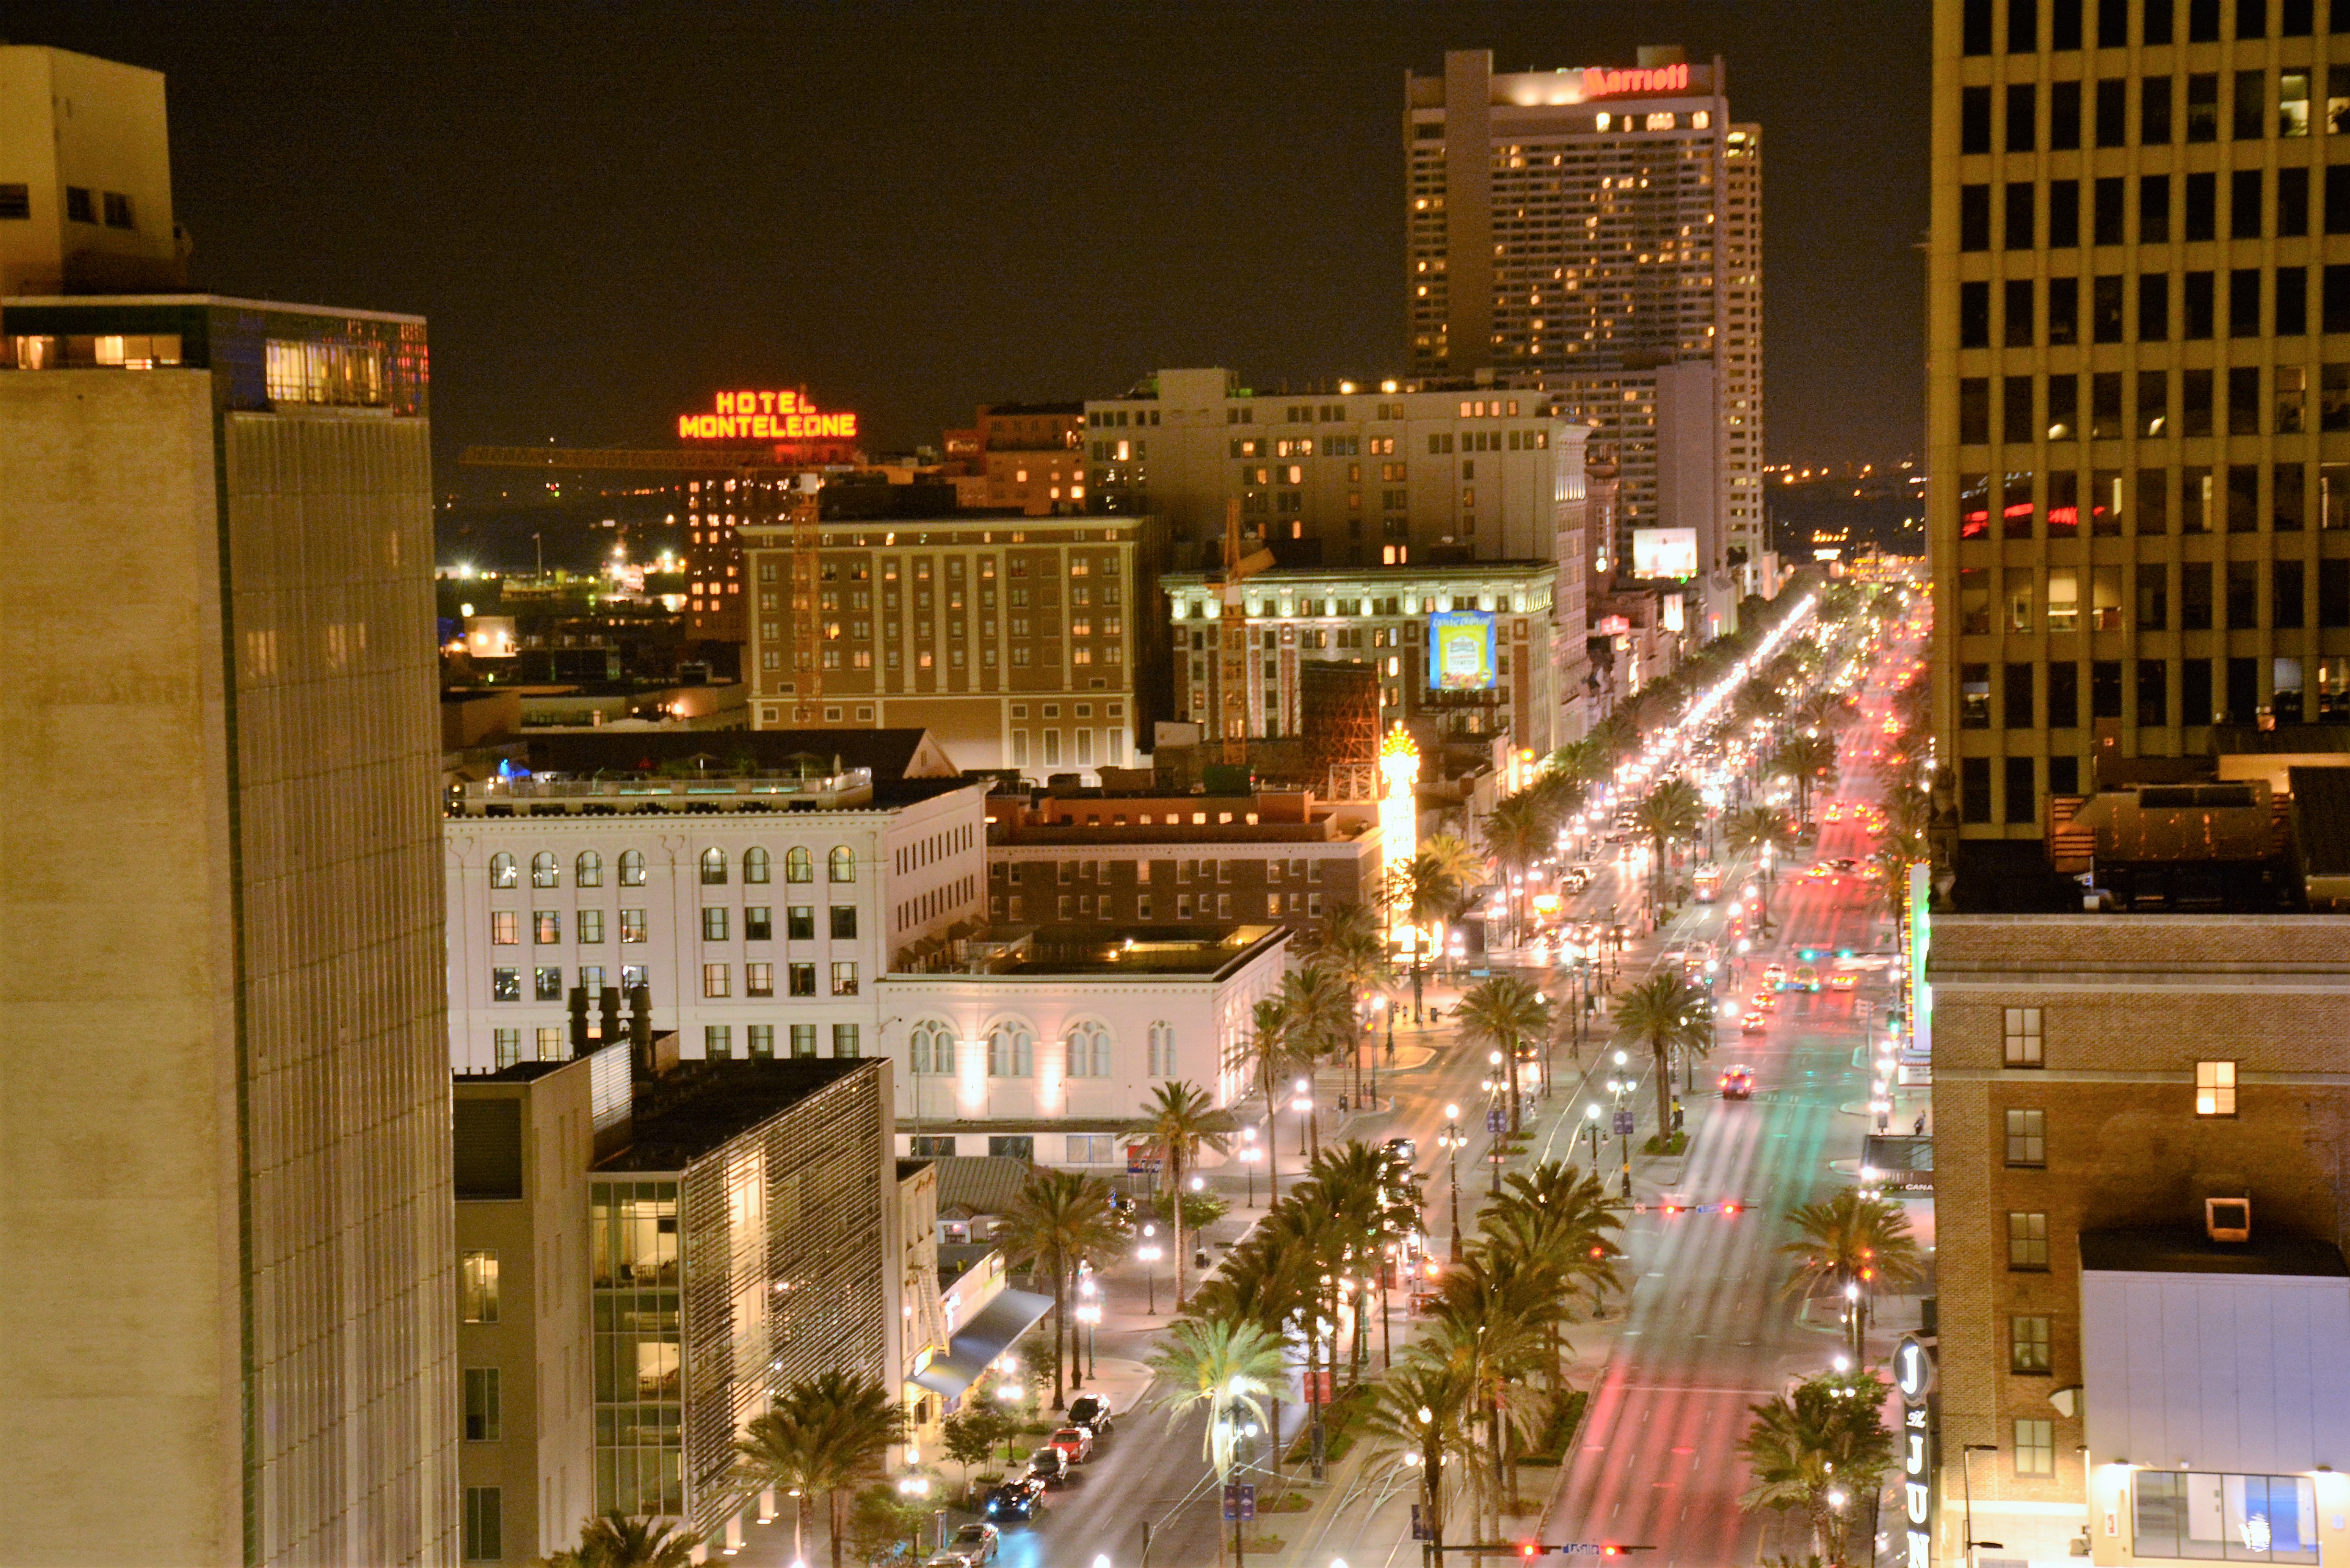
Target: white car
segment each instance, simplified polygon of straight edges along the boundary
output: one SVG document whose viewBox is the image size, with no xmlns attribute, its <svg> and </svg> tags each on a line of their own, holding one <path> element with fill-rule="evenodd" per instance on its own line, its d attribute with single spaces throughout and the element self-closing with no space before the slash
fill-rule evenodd
<svg viewBox="0 0 2350 1568">
<path fill-rule="evenodd" d="M 959 1528 L 945 1547 L 946 1552 L 959 1556 L 972 1568 L 980 1568 L 996 1556 L 1000 1544 L 1000 1535 L 995 1526 L 983 1522 L 971 1522 Z"/>
</svg>

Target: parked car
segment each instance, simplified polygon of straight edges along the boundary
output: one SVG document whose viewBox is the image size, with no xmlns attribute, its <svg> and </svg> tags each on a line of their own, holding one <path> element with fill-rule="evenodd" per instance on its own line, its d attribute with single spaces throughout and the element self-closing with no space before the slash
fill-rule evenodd
<svg viewBox="0 0 2350 1568">
<path fill-rule="evenodd" d="M 951 1551 L 941 1551 L 934 1553 L 922 1564 L 922 1568 L 976 1568 L 975 1564 L 958 1552 Z"/>
<path fill-rule="evenodd" d="M 1091 1458 L 1095 1445 L 1094 1434 L 1085 1427 L 1072 1425 L 1061 1428 L 1053 1432 L 1048 1441 L 1050 1446 L 1059 1450 L 1074 1464 L 1082 1464 Z"/>
<path fill-rule="evenodd" d="M 1107 1436 L 1112 1429 L 1113 1417 L 1107 1401 L 1099 1396 L 1083 1395 L 1072 1400 L 1066 1414 L 1069 1424 L 1088 1430 L 1097 1439 Z"/>
<path fill-rule="evenodd" d="M 1067 1479 L 1073 1467 L 1062 1449 L 1056 1445 L 1049 1442 L 1046 1446 L 1035 1451 L 1028 1461 L 1027 1477 L 1047 1489 L 1064 1483 Z"/>
<path fill-rule="evenodd" d="M 963 1558 L 975 1568 L 993 1561 L 1000 1548 L 1000 1534 L 994 1526 L 983 1522 L 972 1522 L 961 1526 L 948 1542 L 947 1549 Z"/>
<path fill-rule="evenodd" d="M 1724 1070 L 1720 1076 L 1720 1088 L 1723 1100 L 1750 1100 L 1753 1091 L 1753 1075 L 1751 1068 L 1742 1064 L 1735 1064 Z"/>
<path fill-rule="evenodd" d="M 1033 1518 L 1046 1484 L 1032 1477 L 1023 1477 L 1006 1481 L 991 1490 L 985 1497 L 984 1511 L 988 1520 L 1028 1521 Z"/>
</svg>

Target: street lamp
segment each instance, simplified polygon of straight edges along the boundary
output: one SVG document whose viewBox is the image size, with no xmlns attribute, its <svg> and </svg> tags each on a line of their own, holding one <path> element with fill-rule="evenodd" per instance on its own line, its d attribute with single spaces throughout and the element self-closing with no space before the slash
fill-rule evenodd
<svg viewBox="0 0 2350 1568">
<path fill-rule="evenodd" d="M 1996 1453 L 1996 1446 L 1991 1444 L 1963 1444 L 1961 1449 L 1962 1483 L 1965 1496 L 1964 1535 L 1962 1550 L 1970 1559 L 1976 1549 L 2003 1550 L 2003 1542 L 1976 1540 L 1972 1532 L 1971 1508 L 1970 1456 L 1976 1452 Z"/>
<path fill-rule="evenodd" d="M 1459 1126 L 1460 1107 L 1455 1104 L 1447 1104 L 1444 1109 L 1446 1124 L 1441 1140 L 1450 1151 L 1451 1220 L 1450 1259 L 1457 1263 L 1461 1256 L 1458 1161 L 1459 1152 L 1464 1141 Z"/>
<path fill-rule="evenodd" d="M 1595 1178 L 1599 1168 L 1599 1124 L 1600 1109 L 1596 1103 L 1587 1103 L 1586 1109 L 1586 1118 L 1591 1146 Z"/>
<path fill-rule="evenodd" d="M 1155 1315 L 1155 1272 L 1152 1267 L 1162 1255 L 1162 1250 L 1155 1240 L 1155 1225 L 1147 1223 L 1143 1227 L 1143 1240 L 1137 1249 L 1136 1256 L 1145 1268 L 1149 1315 Z"/>
<path fill-rule="evenodd" d="M 1306 1078 L 1299 1077 L 1293 1085 L 1294 1098 L 1291 1107 L 1300 1114 L 1300 1137 L 1299 1152 L 1302 1160 L 1306 1156 L 1310 1117 L 1315 1105 L 1310 1094 L 1311 1085 Z"/>
<path fill-rule="evenodd" d="M 1247 1206 L 1253 1207 L 1253 1166 L 1263 1158 L 1264 1151 L 1256 1142 L 1256 1130 L 1253 1126 L 1243 1129 L 1243 1146 L 1239 1152 L 1239 1158 L 1243 1165 L 1247 1182 Z"/>
</svg>

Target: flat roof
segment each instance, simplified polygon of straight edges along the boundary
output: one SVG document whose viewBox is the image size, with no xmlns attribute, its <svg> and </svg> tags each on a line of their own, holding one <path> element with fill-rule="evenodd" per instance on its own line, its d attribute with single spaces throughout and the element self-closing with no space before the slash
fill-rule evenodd
<svg viewBox="0 0 2350 1568">
<path fill-rule="evenodd" d="M 919 726 L 879 729 L 805 729 L 680 732 L 575 732 L 550 734 L 525 732 L 520 736 L 531 770 L 581 774 L 656 770 L 663 763 L 706 757 L 713 773 L 730 773 L 735 760 L 747 755 L 768 766 L 806 759 L 830 772 L 836 758 L 840 767 L 871 769 L 877 785 L 901 779 L 914 767 L 916 777 L 942 777 L 946 774 L 921 771 L 936 764 L 923 755 L 929 731 Z"/>
<path fill-rule="evenodd" d="M 164 294 L 44 296 L 16 296 L 0 298 L 0 307 L 28 306 L 198 306 L 253 310 L 265 313 L 299 315 L 424 325 L 424 316 L 276 300 L 260 300 L 198 293 Z"/>
<path fill-rule="evenodd" d="M 2260 1227 L 2256 1212 L 2252 1241 L 2242 1243 L 2216 1243 L 2200 1231 L 2182 1226 L 2081 1232 L 2079 1240 L 2083 1268 L 2087 1271 L 2343 1278 L 2350 1275 L 2340 1249 L 2329 1241 L 2294 1236 Z"/>
<path fill-rule="evenodd" d="M 684 1068 L 671 1079 L 638 1085 L 629 1146 L 594 1166 L 596 1171 L 677 1171 L 785 1111 L 862 1071 L 879 1072 L 880 1058 L 847 1059 L 766 1059 L 704 1061 Z"/>
</svg>

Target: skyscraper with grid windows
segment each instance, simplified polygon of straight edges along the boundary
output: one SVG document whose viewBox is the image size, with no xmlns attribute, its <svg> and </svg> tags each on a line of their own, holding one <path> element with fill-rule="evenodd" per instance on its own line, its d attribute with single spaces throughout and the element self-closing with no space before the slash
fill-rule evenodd
<svg viewBox="0 0 2350 1568">
<path fill-rule="evenodd" d="M 1494 75 L 1490 50 L 1450 51 L 1440 76 L 1407 75 L 1407 305 L 1414 373 L 1552 390 L 1570 412 L 1607 404 L 1627 455 L 1617 539 L 1593 542 L 1594 553 L 1628 567 L 1640 530 L 1686 528 L 1695 531 L 1700 568 L 1725 595 L 1753 591 L 1763 557 L 1760 129 L 1731 122 L 1723 62 L 1691 66 L 1679 48 L 1642 48 L 1638 68 L 1585 67 Z M 1666 372 L 1679 395 L 1660 400 L 1651 383 L 1668 367 L 1705 367 Z M 1659 470 L 1707 483 L 1659 483 Z"/>
<path fill-rule="evenodd" d="M 1994 855 L 1984 841 L 2036 839 L 2095 779 L 2213 752 L 2216 726 L 2288 726 L 2350 713 L 2350 3 L 2339 0 L 1942 0 L 1936 12 L 1929 410 L 1938 747 L 1960 861 Z"/>
</svg>

